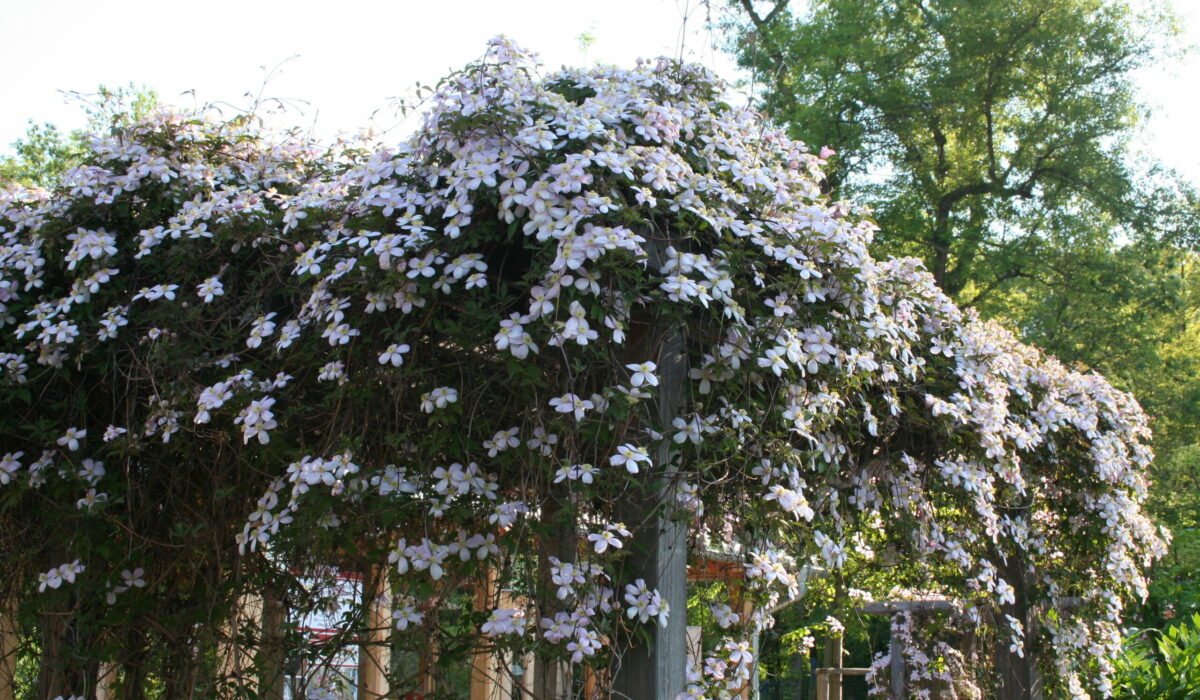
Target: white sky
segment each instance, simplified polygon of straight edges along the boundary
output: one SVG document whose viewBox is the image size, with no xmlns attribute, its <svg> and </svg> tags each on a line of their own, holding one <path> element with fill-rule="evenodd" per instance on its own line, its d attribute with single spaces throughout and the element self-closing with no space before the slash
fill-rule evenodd
<svg viewBox="0 0 1200 700">
<path fill-rule="evenodd" d="M 81 108 L 66 101 L 61 91 L 93 92 L 98 86 L 144 85 L 155 90 L 162 101 L 175 104 L 224 103 L 245 107 L 250 94 L 289 100 L 305 114 L 293 118 L 325 135 L 367 127 L 372 113 L 381 108 L 376 124 L 402 137 L 410 127 L 397 124 L 387 107 L 391 97 L 409 95 L 416 81 L 428 84 L 483 54 L 488 38 L 502 33 L 540 54 L 548 68 L 596 62 L 631 65 L 638 56 L 680 55 L 700 61 L 728 79 L 734 78 L 732 60 L 711 46 L 715 38 L 703 30 L 707 10 L 701 0 L 320 0 L 191 0 L 0 0 L 0 150 L 23 134 L 29 119 L 70 129 L 82 125 Z M 1200 185 L 1200 143 L 1195 124 L 1200 105 L 1200 55 L 1143 72 L 1139 82 L 1156 114 L 1147 127 L 1146 149 Z M 1174 0 L 1188 24 L 1190 42 L 1200 44 L 1200 0 Z M 585 32 L 596 38 L 585 53 L 577 37 Z"/>
<path fill-rule="evenodd" d="M 485 53 L 487 40 L 501 33 L 540 55 L 548 69 L 599 61 L 631 66 L 639 56 L 678 55 L 684 37 L 683 53 L 730 77 L 734 64 L 703 40 L 704 11 L 699 0 L 490 0 L 320 0 L 192 0 L 0 0 L 0 51 L 5 74 L 0 84 L 0 144 L 6 145 L 22 135 L 30 118 L 72 128 L 82 122 L 80 108 L 65 104 L 61 89 L 93 93 L 97 86 L 145 85 L 155 90 L 163 102 L 184 105 L 227 102 L 241 107 L 248 104 L 247 92 L 296 101 L 320 133 L 358 130 L 392 97 L 410 95 L 417 80 L 428 85 Z M 596 38 L 585 54 L 577 37 L 586 32 Z M 392 125 L 381 112 L 380 126 Z"/>
</svg>

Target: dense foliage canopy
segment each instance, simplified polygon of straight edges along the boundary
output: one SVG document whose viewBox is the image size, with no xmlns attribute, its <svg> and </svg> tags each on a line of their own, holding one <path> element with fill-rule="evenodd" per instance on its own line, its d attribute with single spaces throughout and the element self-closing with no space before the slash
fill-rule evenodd
<svg viewBox="0 0 1200 700">
<path fill-rule="evenodd" d="M 1162 625 L 1173 615 L 1200 611 L 1195 490 L 1185 487 L 1200 478 L 1196 444 L 1200 426 L 1200 294 L 1195 233 L 1200 227 L 1195 184 L 1166 169 L 1140 145 L 1152 94 L 1141 92 L 1146 67 L 1170 62 L 1179 28 L 1167 1 L 1085 0 L 805 0 L 767 2 L 729 2 L 730 47 L 753 73 L 761 108 L 797 138 L 836 149 L 823 185 L 831 195 L 871 207 L 881 230 L 872 247 L 873 255 L 919 255 L 954 301 L 1016 330 L 1020 338 L 1072 366 L 1102 373 L 1119 388 L 1132 392 L 1151 417 L 1157 460 L 1149 508 L 1176 534 L 1172 554 L 1156 573 L 1153 598 L 1139 613 L 1143 624 Z"/>
<path fill-rule="evenodd" d="M 4 369 L 0 509 L 11 566 L 5 589 L 20 597 L 23 624 L 40 632 L 42 695 L 90 692 L 100 662 L 117 664 L 128 697 L 138 697 L 146 676 L 166 682 L 169 695 L 238 693 L 242 681 L 217 662 L 240 597 L 255 591 L 315 609 L 311 581 L 330 569 L 388 564 L 399 645 L 438 643 L 446 665 L 473 648 L 554 658 L 611 674 L 652 627 L 682 624 L 682 615 L 635 571 L 637 535 L 655 516 L 688 523 L 689 558 L 732 557 L 744 574 L 744 600 L 713 601 L 722 632 L 690 675 L 689 697 L 728 697 L 750 677 L 753 633 L 771 624 L 769 608 L 797 593 L 801 569 L 901 557 L 924 561 L 968 618 L 1018 649 L 1040 649 L 1048 684 L 1079 697 L 1105 689 L 1125 601 L 1146 593 L 1143 571 L 1165 546 L 1142 511 L 1150 456 L 1146 419 L 1134 400 L 1094 374 L 1076 372 L 955 307 L 916 260 L 871 257 L 875 225 L 848 203 L 830 201 L 821 188 L 823 159 L 720 97 L 722 85 L 699 67 L 662 60 L 624 69 L 569 70 L 542 78 L 524 51 L 499 39 L 482 62 L 448 78 L 430 99 L 421 129 L 396 147 L 356 140 L 325 148 L 291 134 L 266 133 L 252 116 L 225 122 L 165 111 L 94 137 L 82 161 L 49 190 L 12 188 L 0 199 L 0 362 Z M 347 634 L 307 653 L 332 653 L 365 626 L 362 611 L 341 621 Z M 473 581 L 491 597 L 475 610 L 454 597 Z M 931 666 L 916 686 L 945 682 Z"/>
<path fill-rule="evenodd" d="M 837 149 L 826 184 L 833 194 L 873 207 L 882 231 L 874 251 L 920 256 L 949 296 L 991 318 L 1008 319 L 1028 341 L 1068 361 L 1101 371 L 1137 395 L 1155 418 L 1156 445 L 1167 450 L 1192 443 L 1199 424 L 1200 368 L 1180 346 L 1193 344 L 1195 231 L 1200 228 L 1194 188 L 1135 148 L 1144 109 L 1139 103 L 1137 71 L 1169 54 L 1174 25 L 1162 2 L 1132 4 L 1123 0 L 920 0 L 820 0 L 758 4 L 742 0 L 736 16 L 736 51 L 761 84 L 762 109 L 801 140 Z"/>
</svg>

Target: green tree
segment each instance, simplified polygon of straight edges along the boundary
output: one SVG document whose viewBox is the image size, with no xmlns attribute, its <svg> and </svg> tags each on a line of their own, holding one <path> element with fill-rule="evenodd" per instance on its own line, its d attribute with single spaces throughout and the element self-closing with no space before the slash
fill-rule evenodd
<svg viewBox="0 0 1200 700">
<path fill-rule="evenodd" d="M 80 162 L 85 153 L 86 133 L 104 133 L 115 127 L 132 124 L 150 112 L 158 103 L 156 94 L 149 88 L 130 85 L 113 89 L 101 85 L 93 95 L 76 95 L 84 107 L 87 123 L 86 129 L 65 133 L 54 124 L 30 122 L 24 136 L 10 145 L 11 155 L 0 155 L 0 187 L 12 183 L 30 186 L 51 187 L 67 169 Z"/>
<path fill-rule="evenodd" d="M 1039 245 L 1039 275 L 1022 278 L 1003 294 L 990 296 L 977 305 L 983 315 L 1017 321 L 1028 341 L 1081 367 L 1111 376 L 1124 389 L 1134 393 L 1152 416 L 1160 467 L 1171 453 L 1195 441 L 1200 421 L 1200 330 L 1195 321 L 1200 308 L 1200 284 L 1195 253 L 1151 242 L 1133 243 L 1117 248 L 1098 240 L 1067 245 Z"/>
<path fill-rule="evenodd" d="M 764 17 L 746 0 L 740 0 L 746 18 L 736 44 L 742 63 L 754 69 L 764 82 L 763 103 L 768 113 L 788 124 L 796 136 L 813 145 L 831 145 L 840 152 L 827 185 L 836 192 L 874 203 L 886 250 L 921 256 L 945 291 L 970 304 L 1035 271 L 1043 241 L 1087 236 L 1113 242 L 1121 236 L 1148 236 L 1166 230 L 1163 202 L 1137 184 L 1145 177 L 1127 157 L 1127 145 L 1139 118 L 1132 73 L 1160 52 L 1150 37 L 1173 30 L 1167 20 L 1136 16 L 1125 2 L 1108 0 L 814 0 L 795 13 L 780 2 Z M 1075 218 L 1097 223 L 1083 231 L 1070 224 Z"/>
<path fill-rule="evenodd" d="M 1154 163 L 1135 158 L 1128 147 L 1140 119 L 1133 71 L 1166 54 L 1176 26 L 1161 4 L 1149 3 L 1139 15 L 1126 0 L 814 0 L 795 7 L 782 0 L 763 12 L 750 0 L 738 0 L 735 50 L 763 83 L 762 106 L 805 142 L 837 149 L 826 187 L 838 195 L 873 205 L 881 230 L 876 243 L 881 252 L 920 256 L 945 290 L 963 304 L 1016 325 L 1026 339 L 1065 360 L 1106 374 L 1139 397 L 1155 418 L 1156 446 L 1164 455 L 1194 442 L 1200 423 L 1200 364 L 1194 319 L 1199 308 L 1193 250 L 1200 221 L 1194 189 Z"/>
<path fill-rule="evenodd" d="M 58 179 L 66 168 L 75 161 L 79 154 L 77 140 L 59 130 L 55 125 L 48 123 L 38 124 L 30 122 L 24 136 L 11 144 L 12 155 L 0 156 L 0 184 L 11 183 L 33 186 L 48 187 Z"/>
</svg>

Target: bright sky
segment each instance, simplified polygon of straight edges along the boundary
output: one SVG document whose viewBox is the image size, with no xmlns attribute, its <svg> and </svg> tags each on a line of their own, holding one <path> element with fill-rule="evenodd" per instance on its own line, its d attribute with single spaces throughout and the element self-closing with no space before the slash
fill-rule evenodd
<svg viewBox="0 0 1200 700">
<path fill-rule="evenodd" d="M 321 135 L 364 128 L 378 109 L 377 125 L 403 136 L 411 126 L 399 124 L 387 107 L 391 97 L 410 95 L 415 82 L 433 84 L 443 75 L 482 55 L 487 39 L 501 33 L 540 53 L 548 68 L 599 62 L 632 65 L 638 56 L 680 55 L 700 61 L 728 79 L 734 78 L 732 61 L 713 47 L 714 37 L 703 29 L 707 10 L 702 0 L 318 0 L 203 0 L 0 0 L 0 54 L 5 71 L 0 87 L 0 149 L 23 135 L 29 118 L 69 129 L 82 125 L 81 108 L 64 100 L 62 91 L 94 92 L 97 86 L 143 85 L 154 89 L 162 101 L 176 104 L 225 103 L 244 108 L 250 101 L 248 94 L 290 100 Z M 1200 143 L 1195 126 L 1200 99 L 1194 76 L 1200 75 L 1200 55 L 1146 71 L 1139 81 L 1156 115 L 1147 127 L 1147 150 L 1200 185 Z M 1175 0 L 1188 25 L 1190 42 L 1200 44 L 1200 1 Z M 585 51 L 578 37 L 586 33 L 595 39 Z"/>
<path fill-rule="evenodd" d="M 410 95 L 417 80 L 428 85 L 485 53 L 487 39 L 505 33 L 523 47 L 538 52 L 549 69 L 598 61 L 632 66 L 637 57 L 684 54 L 732 78 L 733 63 L 703 39 L 705 15 L 700 0 L 433 0 L 319 0 L 204 0 L 198 3 L 161 0 L 0 0 L 0 50 L 6 70 L 0 89 L 0 145 L 22 136 L 29 118 L 70 127 L 81 124 L 80 108 L 66 104 L 60 90 L 94 92 L 97 86 L 145 85 L 155 90 L 162 101 L 182 105 L 226 102 L 241 107 L 248 104 L 247 93 L 296 101 L 321 134 L 364 127 L 375 109 L 386 108 L 391 97 Z M 578 38 L 586 32 L 596 39 L 585 51 Z M 381 112 L 380 127 L 395 123 Z"/>
</svg>

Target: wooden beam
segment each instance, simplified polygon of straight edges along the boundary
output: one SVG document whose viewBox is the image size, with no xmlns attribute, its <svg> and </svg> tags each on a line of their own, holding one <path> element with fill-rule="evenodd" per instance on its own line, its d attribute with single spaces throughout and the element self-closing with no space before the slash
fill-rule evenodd
<svg viewBox="0 0 1200 700">
<path fill-rule="evenodd" d="M 16 664 L 19 645 L 19 629 L 17 620 L 18 600 L 15 596 L 4 597 L 0 610 L 0 700 L 15 700 L 15 688 Z"/>
<path fill-rule="evenodd" d="M 362 575 L 362 597 L 367 610 L 366 626 L 359 645 L 357 700 L 376 700 L 386 697 L 389 691 L 387 672 L 390 665 L 390 648 L 391 616 L 390 595 L 386 571 L 381 566 L 369 566 Z"/>
<path fill-rule="evenodd" d="M 881 601 L 869 603 L 861 607 L 860 611 L 865 614 L 891 615 L 900 612 L 924 613 L 946 611 L 951 611 L 955 608 L 950 600 L 943 598 L 932 598 L 928 599 Z"/>
<path fill-rule="evenodd" d="M 578 558 L 578 536 L 573 507 L 569 505 L 570 492 L 552 485 L 549 496 L 542 506 L 542 519 L 551 529 L 551 533 L 540 541 L 539 571 L 538 575 L 543 587 L 543 594 L 538 606 L 543 616 L 553 619 L 556 612 L 565 609 L 553 592 L 550 557 L 554 557 L 565 563 L 575 563 Z M 533 674 L 533 696 L 539 699 L 557 700 L 570 698 L 573 683 L 571 663 L 547 650 L 534 657 Z"/>
<path fill-rule="evenodd" d="M 258 681 L 259 697 L 263 700 L 284 700 L 285 671 L 284 624 L 286 616 L 284 603 L 275 596 L 267 595 L 263 597 L 260 641 L 257 651 L 255 664 L 259 671 Z"/>
<path fill-rule="evenodd" d="M 688 565 L 687 572 L 688 581 L 700 582 L 715 581 L 735 581 L 744 579 L 745 568 L 740 558 L 735 561 L 716 557 L 707 557 Z"/>
<path fill-rule="evenodd" d="M 844 655 L 843 640 L 841 634 L 831 634 L 826 641 L 824 660 L 826 669 L 827 700 L 842 700 L 842 678 L 840 673 L 832 673 L 832 671 L 841 669 Z"/>
<path fill-rule="evenodd" d="M 889 641 L 890 687 L 889 697 L 895 700 L 903 700 L 907 697 L 906 692 L 907 677 L 906 666 L 901 643 L 896 630 L 892 628 Z"/>
<path fill-rule="evenodd" d="M 995 626 L 997 631 L 994 654 L 995 672 L 998 681 L 997 700 L 1042 700 L 1041 677 L 1037 669 L 1036 619 L 1029 601 L 1028 586 L 1030 574 L 1018 555 L 1014 554 L 1002 559 L 997 568 L 998 573 L 1014 591 L 1014 601 L 1002 606 Z M 1024 639 L 1020 649 L 1010 649 L 1007 620 L 1006 616 L 1011 616 L 1023 625 Z"/>
<path fill-rule="evenodd" d="M 638 578 L 644 579 L 648 588 L 657 590 L 669 607 L 668 626 L 662 627 L 653 622 L 644 626 L 650 637 L 649 643 L 631 647 L 622 657 L 613 679 L 613 700 L 673 700 L 686 691 L 687 521 L 677 514 L 680 480 L 672 441 L 663 438 L 652 453 L 655 472 L 648 476 L 641 493 L 635 494 L 627 501 L 625 523 L 634 530 L 627 580 L 618 584 L 629 583 Z M 664 327 L 661 316 L 651 313 L 632 322 L 630 350 L 648 352 L 639 361 L 653 360 L 657 363 L 659 380 L 655 410 L 656 423 L 664 430 L 684 412 L 686 402 L 687 362 L 684 329 L 677 324 Z M 668 242 L 651 232 L 647 237 L 648 265 L 657 271 L 665 261 L 665 250 Z"/>
</svg>

